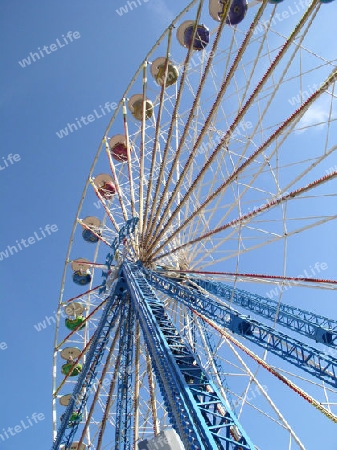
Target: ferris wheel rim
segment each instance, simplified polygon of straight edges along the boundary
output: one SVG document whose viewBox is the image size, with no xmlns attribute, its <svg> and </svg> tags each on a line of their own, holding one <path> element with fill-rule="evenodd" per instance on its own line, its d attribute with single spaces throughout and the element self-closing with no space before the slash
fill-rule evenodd
<svg viewBox="0 0 337 450">
<path fill-rule="evenodd" d="M 77 218 L 78 218 L 81 212 L 83 204 L 90 181 L 98 159 L 100 155 L 104 142 L 103 140 L 100 144 L 92 165 L 90 169 L 88 178 L 81 198 L 71 236 L 67 252 L 66 262 L 65 264 L 61 287 L 61 291 L 59 303 L 59 308 L 61 308 L 62 304 L 65 281 L 66 277 L 66 273 L 67 267 L 69 263 L 69 257 L 71 253 L 73 243 L 76 229 L 78 224 Z M 147 56 L 139 67 L 135 75 L 129 84 L 126 90 L 123 95 L 122 99 L 119 103 L 117 108 L 106 130 L 105 135 L 106 137 L 108 134 L 110 129 L 122 106 L 123 101 L 126 97 L 134 82 L 136 78 L 140 73 L 145 62 L 147 62 L 148 58 L 160 43 L 161 39 L 165 39 L 164 38 L 170 27 L 168 27 L 150 51 Z M 56 348 L 57 340 L 56 342 L 59 326 L 59 321 L 60 317 L 59 315 L 60 309 L 58 309 L 57 324 L 57 333 L 55 336 L 55 343 L 54 348 Z M 53 363 L 54 373 L 56 366 L 56 358 L 57 354 L 55 351 L 54 356 L 55 365 Z M 186 13 L 185 9 L 174 21 L 178 21 L 180 17 Z M 191 7 L 196 4 L 198 0 L 193 0 L 188 7 Z M 97 250 L 96 255 L 92 263 L 96 263 L 96 260 L 98 252 L 98 247 Z M 54 406 L 53 408 L 53 416 L 54 414 Z M 53 393 L 56 391 L 53 389 Z"/>
<path fill-rule="evenodd" d="M 88 175 L 80 200 L 71 232 L 62 275 L 60 293 L 58 301 L 58 309 L 56 317 L 56 329 L 54 341 L 54 349 L 57 345 L 57 338 L 59 330 L 60 318 L 60 310 L 62 302 L 68 264 L 76 229 L 78 225 L 78 218 L 82 209 L 82 206 L 85 199 L 87 190 L 90 184 L 90 180 L 103 146 L 103 139 L 99 145 Z M 112 124 L 117 116 L 118 113 L 122 106 L 122 101 L 127 95 L 144 64 L 155 50 L 168 31 L 175 23 L 179 21 L 180 17 L 186 13 L 191 7 L 200 0 L 192 0 L 185 9 L 180 12 L 172 22 L 171 26 L 168 26 L 150 50 L 143 61 L 139 66 L 133 77 L 129 83 L 122 96 L 115 111 L 106 128 L 104 135 L 107 136 Z M 55 379 L 56 355 L 55 351 L 53 354 L 53 380 Z M 56 385 L 53 381 L 52 386 L 52 393 L 55 393 Z M 52 408 L 52 418 L 54 415 L 54 405 Z M 56 431 L 54 427 L 54 435 Z"/>
</svg>

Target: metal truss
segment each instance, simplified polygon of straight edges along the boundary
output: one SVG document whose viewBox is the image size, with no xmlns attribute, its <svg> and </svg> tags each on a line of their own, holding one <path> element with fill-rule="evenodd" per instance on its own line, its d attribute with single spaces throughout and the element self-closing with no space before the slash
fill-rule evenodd
<svg viewBox="0 0 337 450">
<path fill-rule="evenodd" d="M 78 428 L 80 421 L 73 423 L 71 427 L 68 426 L 70 417 L 75 411 L 81 414 L 84 409 L 87 400 L 90 393 L 90 388 L 96 376 L 98 367 L 101 361 L 109 339 L 111 330 L 114 326 L 120 312 L 121 302 L 126 293 L 126 285 L 123 279 L 119 278 L 109 297 L 97 328 L 91 345 L 86 357 L 86 361 L 80 374 L 71 398 L 65 412 L 55 440 L 53 444 L 52 450 L 59 450 L 62 443 L 66 449 L 72 442 Z"/>
<path fill-rule="evenodd" d="M 124 325 L 121 328 L 121 333 L 119 343 L 119 348 L 122 356 L 118 376 L 117 407 L 116 429 L 115 436 L 115 448 L 121 450 L 129 450 L 133 449 L 131 440 L 132 436 L 133 394 L 132 378 L 133 368 L 132 366 L 134 354 L 133 350 L 134 336 L 134 316 L 130 302 L 123 305 L 123 311 L 121 315 L 121 320 Z"/>
<path fill-rule="evenodd" d="M 231 287 L 221 282 L 207 280 L 193 277 L 193 282 L 211 294 L 242 307 L 258 315 L 268 319 L 296 332 L 316 341 L 332 347 L 337 348 L 337 321 L 319 315 L 293 306 L 282 303 L 279 304 L 274 300 L 243 290 Z"/>
<path fill-rule="evenodd" d="M 221 382 L 221 386 L 224 387 L 226 394 L 226 398 L 230 405 L 232 410 L 235 411 L 235 408 L 226 376 L 224 375 L 225 371 L 222 363 L 218 358 L 213 358 L 213 362 L 218 376 L 219 376 Z M 216 354 L 217 348 L 216 344 L 214 342 L 214 333 L 211 333 L 209 329 L 205 328 L 204 327 L 203 331 L 208 348 L 213 356 Z M 205 325 L 205 322 L 202 321 L 202 319 L 198 318 L 198 323 Z"/>
<path fill-rule="evenodd" d="M 221 397 L 213 383 L 199 364 L 198 359 L 182 338 L 166 313 L 162 302 L 156 295 L 146 278 L 141 266 L 137 264 L 124 263 L 122 267 L 122 273 L 126 280 L 131 297 L 132 303 L 138 318 L 153 364 L 157 379 L 172 426 L 176 429 L 182 440 L 186 450 L 205 450 L 214 449 L 237 450 L 255 450 L 254 446 L 244 431 L 225 399 Z"/>
<path fill-rule="evenodd" d="M 329 355 L 275 330 L 240 313 L 228 307 L 201 293 L 196 289 L 192 287 L 188 288 L 172 280 L 159 275 L 154 272 L 144 270 L 148 279 L 153 287 L 182 303 L 191 309 L 196 311 L 213 321 L 218 325 L 226 328 L 237 334 L 241 335 L 252 342 L 278 356 L 299 368 L 335 387 L 337 386 L 337 360 Z"/>
</svg>

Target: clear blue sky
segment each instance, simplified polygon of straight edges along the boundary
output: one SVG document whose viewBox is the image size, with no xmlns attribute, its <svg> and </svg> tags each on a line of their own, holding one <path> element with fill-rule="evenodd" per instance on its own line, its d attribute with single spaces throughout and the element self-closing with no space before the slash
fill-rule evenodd
<svg viewBox="0 0 337 450">
<path fill-rule="evenodd" d="M 72 226 L 82 190 L 95 153 L 108 121 L 107 117 L 100 118 L 62 140 L 55 133 L 77 117 L 89 115 L 107 102 L 119 102 L 127 84 L 151 46 L 181 8 L 181 0 L 170 2 L 171 17 L 159 6 L 165 3 L 153 0 L 121 17 L 115 11 L 125 1 L 113 0 L 56 2 L 14 0 L 13 2 L 1 2 L 0 10 L 1 32 L 1 107 L 2 139 L 0 166 L 9 153 L 20 155 L 20 160 L 0 171 L 2 209 L 1 238 L 1 251 L 10 245 L 38 234 L 40 240 L 19 251 L 1 262 L 1 306 L 0 343 L 5 342 L 8 348 L 0 351 L 1 380 L 0 389 L 0 430 L 19 425 L 35 412 L 44 414 L 45 419 L 0 443 L 0 450 L 16 450 L 20 448 L 44 450 L 51 447 L 51 382 L 54 327 L 37 332 L 33 326 L 56 310 L 65 256 Z M 70 31 L 81 33 L 79 38 L 23 68 L 17 62 L 46 45 L 64 43 L 62 36 Z M 41 239 L 41 230 L 48 224 L 57 226 L 58 230 Z"/>
<path fill-rule="evenodd" d="M 1 382 L 0 435 L 3 428 L 14 427 L 23 421 L 28 428 L 0 443 L 0 450 L 16 450 L 20 448 L 43 450 L 51 447 L 51 383 L 54 324 L 39 332 L 33 327 L 56 310 L 64 261 L 73 222 L 85 181 L 94 156 L 109 119 L 103 116 L 61 140 L 55 133 L 83 115 L 87 116 L 107 102 L 118 102 L 134 72 L 152 45 L 166 27 L 187 2 L 180 0 L 157 0 L 139 1 L 143 5 L 121 16 L 115 10 L 124 5 L 126 0 L 64 0 L 57 2 L 13 0 L 1 3 L 0 14 L 1 85 L 2 89 L 1 102 L 2 145 L 0 155 L 0 166 L 9 165 L 0 171 L 2 211 L 0 252 L 23 238 L 28 246 L 0 261 L 1 290 L 0 349 Z M 30 54 L 53 44 L 55 50 L 25 67 L 18 63 Z M 78 38 L 65 45 L 64 37 L 69 31 Z M 34 423 L 31 418 L 34 412 L 42 414 L 44 418 Z M 9 153 L 19 155 L 12 164 L 6 159 Z M 336 4 L 325 6 L 336 14 Z M 335 278 L 335 273 L 330 268 L 326 277 Z M 45 230 L 46 225 L 55 225 L 48 234 Z M 335 42 L 325 42 L 325 46 L 334 48 Z M 323 435 L 325 431 L 315 427 L 315 433 Z M 318 248 L 318 260 L 323 261 Z M 336 25 L 329 14 L 332 27 Z M 332 257 L 328 267 L 333 268 Z M 326 432 L 332 434 L 332 428 Z"/>
</svg>

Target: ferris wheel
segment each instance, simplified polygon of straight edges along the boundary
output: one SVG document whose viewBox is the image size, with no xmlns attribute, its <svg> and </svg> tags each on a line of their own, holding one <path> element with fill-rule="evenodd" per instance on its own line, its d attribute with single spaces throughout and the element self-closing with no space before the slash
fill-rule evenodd
<svg viewBox="0 0 337 450">
<path fill-rule="evenodd" d="M 194 0 L 183 10 L 154 45 L 134 75 L 110 121 L 93 162 L 77 213 L 66 260 L 59 304 L 53 363 L 53 450 L 210 449 L 311 449 L 310 423 L 317 425 L 324 448 L 332 448 L 333 427 L 337 422 L 337 319 L 333 317 L 333 300 L 336 296 L 337 279 L 326 274 L 336 223 L 337 172 L 335 162 L 337 146 L 336 99 L 337 55 L 333 45 L 333 30 L 321 28 L 320 16 L 328 9 L 336 15 L 336 4 L 325 1 L 295 4 L 291 13 L 286 3 L 206 0 Z"/>
</svg>

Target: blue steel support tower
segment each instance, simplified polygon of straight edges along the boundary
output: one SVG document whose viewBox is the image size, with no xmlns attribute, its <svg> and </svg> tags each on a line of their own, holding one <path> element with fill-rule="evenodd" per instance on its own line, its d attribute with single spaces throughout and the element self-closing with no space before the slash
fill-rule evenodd
<svg viewBox="0 0 337 450">
<path fill-rule="evenodd" d="M 177 450 L 177 445 L 159 446 L 159 436 L 173 436 L 183 450 L 235 450 L 332 448 L 337 420 L 337 321 L 335 315 L 336 277 L 332 250 L 337 218 L 336 206 L 337 172 L 335 165 L 337 126 L 337 69 L 333 46 L 321 44 L 334 41 L 333 26 L 324 26 L 336 16 L 337 0 L 311 0 L 290 15 L 283 0 L 184 0 L 176 16 L 166 28 L 147 53 L 115 107 L 103 106 L 112 114 L 91 165 L 77 212 L 67 251 L 55 324 L 52 383 L 53 450 L 155 450 Z M 149 32 L 151 23 L 141 10 L 138 22 L 140 33 Z M 277 301 L 258 294 L 268 282 Z M 120 62 L 113 59 L 112 75 L 119 72 Z M 318 83 L 305 96 L 302 87 L 313 83 Z M 288 17 L 286 27 L 274 18 Z M 252 401 L 251 391 L 260 393 Z M 288 286 L 298 286 L 286 293 Z"/>
<path fill-rule="evenodd" d="M 234 303 L 269 319 L 274 319 L 275 306 L 271 300 L 216 282 L 212 282 L 197 278 L 192 279 L 203 290 L 143 268 L 141 264 L 124 261 L 120 269 L 118 281 L 112 287 L 88 354 L 85 365 L 77 383 L 61 424 L 52 449 L 67 448 L 73 441 L 80 424 L 80 420 L 67 428 L 68 421 L 75 409 L 76 399 L 81 398 L 80 406 L 76 406 L 76 412 L 83 412 L 98 366 L 103 356 L 110 331 L 118 315 L 121 322 L 119 344 L 121 355 L 117 385 L 118 417 L 115 430 L 115 450 L 131 450 L 132 416 L 132 366 L 134 362 L 134 337 L 136 320 L 140 325 L 155 374 L 172 426 L 178 433 L 186 450 L 224 449 L 229 450 L 255 450 L 254 446 L 242 427 L 227 399 L 223 398 L 211 378 L 207 375 L 194 351 L 194 337 L 191 347 L 180 334 L 168 315 L 161 300 L 155 292 L 161 292 L 183 304 L 192 312 L 194 311 L 265 349 L 318 378 L 333 386 L 337 386 L 337 363 L 336 359 L 285 334 L 281 333 L 225 305 L 224 300 L 232 299 Z M 307 317 L 315 314 L 300 310 L 295 311 L 283 304 L 278 319 L 280 324 L 312 339 L 313 333 Z M 318 315 L 315 320 L 316 340 L 321 336 L 321 341 L 334 347 L 336 332 L 333 321 Z"/>
</svg>

